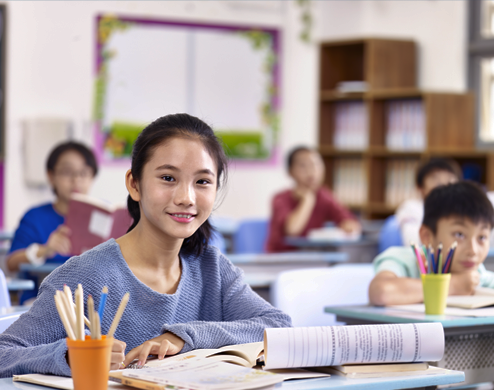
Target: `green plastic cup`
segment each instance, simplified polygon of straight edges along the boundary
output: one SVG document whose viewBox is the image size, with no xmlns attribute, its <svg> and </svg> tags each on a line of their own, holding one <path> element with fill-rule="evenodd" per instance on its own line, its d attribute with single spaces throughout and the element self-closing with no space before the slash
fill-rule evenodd
<svg viewBox="0 0 494 390">
<path fill-rule="evenodd" d="M 425 314 L 432 315 L 443 315 L 446 307 L 450 281 L 452 275 L 448 273 L 446 274 L 421 274 L 425 308 Z"/>
</svg>

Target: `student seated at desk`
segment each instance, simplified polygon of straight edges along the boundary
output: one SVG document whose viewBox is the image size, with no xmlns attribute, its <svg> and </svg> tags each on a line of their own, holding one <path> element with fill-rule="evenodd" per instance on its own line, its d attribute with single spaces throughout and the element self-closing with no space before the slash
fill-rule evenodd
<svg viewBox="0 0 494 390">
<path fill-rule="evenodd" d="M 144 129 L 134 143 L 131 165 L 125 176 L 126 185 L 129 192 L 128 207 L 134 221 L 127 234 L 116 240 L 112 239 L 78 256 L 73 257 L 50 274 L 42 283 L 38 297 L 29 311 L 23 315 L 0 336 L 0 378 L 15 374 L 42 373 L 70 376 L 71 372 L 67 356 L 66 333 L 56 310 L 54 300 L 55 292 L 66 284 L 74 291 L 79 283 L 84 287 L 85 302 L 90 293 L 98 304 L 102 287 L 107 286 L 109 291 L 101 326 L 102 334 L 107 334 L 121 299 L 126 292 L 130 292 L 130 299 L 116 332 L 111 358 L 111 369 L 116 369 L 138 359 L 138 365 L 143 365 L 149 354 L 156 354 L 159 358 L 200 348 L 216 348 L 227 345 L 262 341 L 265 327 L 291 327 L 291 319 L 253 292 L 243 279 L 243 273 L 214 247 L 208 246 L 213 230 L 208 220 L 214 204 L 217 191 L 225 176 L 226 156 L 212 129 L 199 119 L 185 114 L 176 114 L 159 118 Z"/>
<path fill-rule="evenodd" d="M 31 263 L 35 265 L 40 265 L 46 263 L 64 263 L 69 257 L 71 247 L 68 228 L 63 225 L 65 216 L 67 212 L 71 194 L 77 192 L 87 194 L 98 171 L 97 163 L 93 152 L 83 144 L 70 141 L 59 145 L 54 148 L 47 159 L 46 168 L 49 181 L 56 198 L 54 202 L 45 204 L 31 209 L 23 216 L 14 236 L 6 263 L 8 270 L 12 272 L 18 271 L 21 263 Z M 30 275 L 22 275 L 26 279 L 32 279 L 35 283 L 35 289 L 24 292 L 20 299 L 22 303 L 31 298 L 35 298 L 39 287 L 37 277 Z"/>
<path fill-rule="evenodd" d="M 320 154 L 314 150 L 304 146 L 293 149 L 289 154 L 287 160 L 287 166 L 289 174 L 295 183 L 295 187 L 276 194 L 273 200 L 267 247 L 267 252 L 282 252 L 296 249 L 284 243 L 285 236 L 306 236 L 310 230 L 323 227 L 325 222 L 332 221 L 349 234 L 358 231 L 362 228 L 350 211 L 336 201 L 330 191 L 323 186 L 325 168 Z"/>
<path fill-rule="evenodd" d="M 415 181 L 417 189 L 421 197 L 420 199 L 409 199 L 403 202 L 398 208 L 396 212 L 396 217 L 397 221 L 400 226 L 402 241 L 405 246 L 412 241 L 420 245 L 419 231 L 423 217 L 424 200 L 430 192 L 430 191 L 438 186 L 457 182 L 462 179 L 462 172 L 460 166 L 453 160 L 439 158 L 435 158 L 428 161 L 420 166 L 416 173 Z"/>
<path fill-rule="evenodd" d="M 451 267 L 450 295 L 472 295 L 477 286 L 494 288 L 494 273 L 485 269 L 483 263 L 488 253 L 490 232 L 494 226 L 494 211 L 493 206 L 480 186 L 470 181 L 463 181 L 457 183 L 438 187 L 431 191 L 424 203 L 424 218 L 419 232 L 422 243 L 427 246 L 431 245 L 435 250 L 441 242 L 444 248 L 450 248 L 455 240 L 458 244 Z M 409 245 L 405 247 L 391 247 L 376 257 L 374 261 L 376 275 L 369 286 L 369 300 L 374 305 L 393 305 L 410 304 L 423 302 L 422 284 L 415 254 Z"/>
</svg>

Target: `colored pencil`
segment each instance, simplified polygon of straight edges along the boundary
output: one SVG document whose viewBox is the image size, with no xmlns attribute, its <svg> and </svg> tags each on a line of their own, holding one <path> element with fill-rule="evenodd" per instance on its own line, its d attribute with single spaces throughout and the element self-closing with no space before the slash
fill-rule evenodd
<svg viewBox="0 0 494 390">
<path fill-rule="evenodd" d="M 442 272 L 442 260 L 443 254 L 442 252 L 443 246 L 441 242 L 438 247 L 437 256 L 437 260 L 438 264 L 437 269 L 437 274 L 441 274 Z"/>
<path fill-rule="evenodd" d="M 103 316 L 107 298 L 108 291 L 108 287 L 106 286 L 104 286 L 101 293 L 98 311 L 98 313 L 100 321 L 103 319 Z"/>
<path fill-rule="evenodd" d="M 434 257 L 434 250 L 433 250 L 431 245 L 429 245 L 429 254 L 431 262 L 432 268 L 431 273 L 437 273 L 435 260 Z"/>
<path fill-rule="evenodd" d="M 451 271 L 452 264 L 454 259 L 454 255 L 457 248 L 457 244 L 455 240 L 454 247 L 452 249 L 451 258 L 450 256 L 449 264 L 447 270 L 448 273 L 452 272 Z"/>
<path fill-rule="evenodd" d="M 123 297 L 117 310 L 117 312 L 113 320 L 107 335 L 108 339 L 109 338 L 113 337 L 114 334 L 122 316 L 128 302 L 130 294 L 127 292 Z"/>
<path fill-rule="evenodd" d="M 422 258 L 418 249 L 413 242 L 411 242 L 411 246 L 413 251 L 414 251 L 416 256 L 419 269 L 422 274 L 425 274 L 426 272 Z"/>
<path fill-rule="evenodd" d="M 54 296 L 56 307 L 63 325 L 69 338 L 73 340 L 75 340 L 75 336 L 69 322 L 65 308 L 61 300 L 61 296 L 59 295 L 59 291 L 56 292 L 58 293 Z"/>
</svg>

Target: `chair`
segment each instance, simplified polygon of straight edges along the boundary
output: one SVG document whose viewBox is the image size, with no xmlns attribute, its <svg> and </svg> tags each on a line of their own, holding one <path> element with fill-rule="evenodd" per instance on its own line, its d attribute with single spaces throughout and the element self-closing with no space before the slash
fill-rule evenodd
<svg viewBox="0 0 494 390">
<path fill-rule="evenodd" d="M 0 308 L 4 308 L 11 307 L 10 295 L 9 294 L 7 283 L 4 273 L 1 269 L 0 272 Z"/>
<path fill-rule="evenodd" d="M 21 314 L 24 314 L 21 312 L 17 313 L 13 313 L 9 315 L 4 316 L 0 318 L 0 333 L 2 333 L 13 323 L 19 318 Z"/>
<path fill-rule="evenodd" d="M 265 253 L 265 245 L 267 238 L 269 221 L 265 219 L 253 219 L 251 220 L 245 220 L 240 223 L 237 230 L 233 236 L 233 243 L 234 253 Z"/>
<path fill-rule="evenodd" d="M 225 254 L 226 252 L 226 244 L 224 236 L 219 232 L 218 231 L 214 231 L 212 236 L 210 240 L 209 241 L 209 245 L 217 247 L 220 251 L 221 253 Z"/>
<path fill-rule="evenodd" d="M 392 215 L 386 219 L 379 233 L 378 246 L 378 253 L 381 253 L 388 248 L 392 246 L 403 246 L 401 234 L 401 230 L 395 215 Z"/>
<path fill-rule="evenodd" d="M 372 264 L 348 264 L 324 268 L 303 269 L 287 271 L 280 273 L 271 288 L 271 301 L 273 305 L 292 317 L 293 326 L 317 326 L 338 325 L 334 315 L 324 313 L 324 306 L 356 305 L 368 303 L 368 287 L 374 275 Z"/>
</svg>

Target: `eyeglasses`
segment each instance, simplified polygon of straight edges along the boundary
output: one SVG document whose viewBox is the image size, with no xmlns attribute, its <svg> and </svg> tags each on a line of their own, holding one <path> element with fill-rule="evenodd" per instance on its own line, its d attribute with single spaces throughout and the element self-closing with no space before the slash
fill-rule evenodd
<svg viewBox="0 0 494 390">
<path fill-rule="evenodd" d="M 93 177 L 93 172 L 89 169 L 78 171 L 71 170 L 67 169 L 60 169 L 62 170 L 55 171 L 55 174 L 65 179 L 77 179 L 78 177 L 82 179 L 87 179 Z"/>
</svg>

